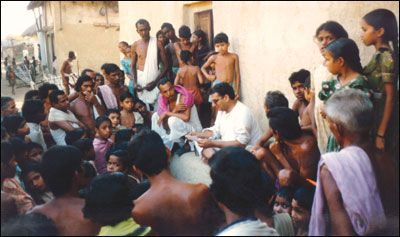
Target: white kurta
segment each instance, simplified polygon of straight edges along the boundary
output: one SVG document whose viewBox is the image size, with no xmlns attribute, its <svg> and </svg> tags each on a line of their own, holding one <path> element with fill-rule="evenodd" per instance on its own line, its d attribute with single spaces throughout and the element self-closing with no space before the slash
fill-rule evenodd
<svg viewBox="0 0 400 237">
<path fill-rule="evenodd" d="M 40 124 L 34 123 L 30 123 L 30 122 L 26 124 L 28 125 L 30 129 L 30 133 L 27 136 L 32 140 L 30 141 L 35 142 L 41 144 L 43 151 L 45 151 L 47 150 L 47 146 L 44 139 L 42 131 L 40 127 Z"/>
</svg>

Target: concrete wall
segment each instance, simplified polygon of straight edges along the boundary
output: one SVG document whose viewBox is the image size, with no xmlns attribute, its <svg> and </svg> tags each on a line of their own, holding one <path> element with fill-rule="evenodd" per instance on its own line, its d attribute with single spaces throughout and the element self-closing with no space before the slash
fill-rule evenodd
<svg viewBox="0 0 400 237">
<path fill-rule="evenodd" d="M 367 63 L 374 52 L 374 48 L 363 45 L 360 39 L 361 30 L 360 21 L 363 16 L 370 11 L 379 8 L 385 8 L 394 12 L 398 21 L 399 17 L 399 2 L 377 2 L 321 2 L 221 2 L 217 1 L 209 3 L 189 2 L 119 2 L 120 8 L 120 20 L 121 24 L 120 39 L 131 43 L 139 38 L 134 25 L 139 18 L 144 18 L 148 20 L 152 27 L 151 35 L 154 36 L 163 22 L 169 22 L 173 24 L 176 30 L 184 23 L 194 29 L 193 12 L 213 9 L 214 27 L 214 35 L 224 31 L 230 38 L 230 51 L 239 54 L 241 78 L 241 101 L 252 109 L 263 130 L 268 127 L 263 108 L 263 103 L 266 92 L 270 90 L 280 90 L 286 95 L 291 106 L 295 99 L 289 84 L 288 79 L 291 73 L 302 68 L 310 70 L 313 65 L 322 63 L 323 59 L 313 37 L 318 26 L 329 20 L 337 21 L 344 26 L 350 37 L 358 44 L 363 66 Z"/>
<path fill-rule="evenodd" d="M 107 28 L 93 25 L 96 23 L 106 23 L 106 17 L 99 14 L 100 8 L 104 5 L 104 1 L 86 1 L 88 2 L 78 1 L 73 2 L 71 1 L 61 2 L 61 21 L 60 18 L 60 3 L 57 1 L 51 1 L 48 15 L 52 16 L 52 20 L 54 23 L 55 50 L 58 64 L 57 72 L 58 74 L 64 60 L 68 59 L 68 52 L 73 51 L 76 53 L 80 71 L 86 68 L 99 72 L 102 64 L 107 63 L 114 63 L 119 65 L 119 55 L 118 44 L 120 34 L 116 27 L 111 27 Z M 119 14 L 108 8 L 109 23 L 119 23 Z M 73 66 L 73 71 L 76 71 L 76 66 Z M 76 65 L 76 60 L 73 64 Z"/>
</svg>

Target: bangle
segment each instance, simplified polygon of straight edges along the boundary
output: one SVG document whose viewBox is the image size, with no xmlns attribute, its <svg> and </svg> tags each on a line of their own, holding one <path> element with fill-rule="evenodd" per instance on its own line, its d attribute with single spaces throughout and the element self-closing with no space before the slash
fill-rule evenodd
<svg viewBox="0 0 400 237">
<path fill-rule="evenodd" d="M 378 134 L 376 134 L 377 137 L 382 138 L 384 139 L 385 137 Z"/>
</svg>

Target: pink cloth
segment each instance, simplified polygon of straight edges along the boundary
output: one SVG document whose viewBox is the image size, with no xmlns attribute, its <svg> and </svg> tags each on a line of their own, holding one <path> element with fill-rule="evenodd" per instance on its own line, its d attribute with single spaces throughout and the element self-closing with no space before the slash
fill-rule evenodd
<svg viewBox="0 0 400 237">
<path fill-rule="evenodd" d="M 340 152 L 335 152 L 327 153 L 322 156 L 318 166 L 317 183 L 310 220 L 309 231 L 309 236 L 322 235 L 326 235 L 326 224 L 323 214 L 324 206 L 327 205 L 324 200 L 324 193 L 320 176 L 320 169 L 323 164 L 327 167 L 335 181 L 343 200 L 343 204 L 350 219 L 354 230 L 359 235 L 367 235 L 375 232 L 385 226 L 386 220 L 376 181 L 375 174 L 368 155 L 361 148 L 354 146 L 343 148 Z"/>
<path fill-rule="evenodd" d="M 106 173 L 107 171 L 107 162 L 105 158 L 105 156 L 109 147 L 113 144 L 113 141 L 111 139 L 105 140 L 107 141 L 97 138 L 96 137 L 93 141 L 93 143 L 95 154 L 95 158 L 94 162 L 98 173 L 101 174 Z"/>
<path fill-rule="evenodd" d="M 107 109 L 118 109 L 118 104 L 117 99 L 113 93 L 112 89 L 107 85 L 101 85 L 103 86 L 99 86 L 99 88 L 101 92 L 101 94 L 106 105 Z"/>
<path fill-rule="evenodd" d="M 190 106 L 191 108 L 194 103 L 194 98 L 192 94 L 186 89 L 183 86 L 177 85 L 174 86 L 176 92 L 177 92 L 183 95 L 184 97 L 183 103 L 189 108 Z M 158 105 L 158 115 L 161 116 L 164 112 L 168 112 L 169 111 L 168 104 L 168 99 L 163 96 L 159 96 Z"/>
<path fill-rule="evenodd" d="M 2 192 L 3 191 L 11 196 L 11 197 L 15 199 L 15 202 L 17 207 L 17 211 L 19 215 L 24 215 L 34 207 L 34 201 L 33 199 L 29 194 L 24 191 L 19 181 L 18 181 L 14 178 L 6 178 L 3 182 Z"/>
</svg>

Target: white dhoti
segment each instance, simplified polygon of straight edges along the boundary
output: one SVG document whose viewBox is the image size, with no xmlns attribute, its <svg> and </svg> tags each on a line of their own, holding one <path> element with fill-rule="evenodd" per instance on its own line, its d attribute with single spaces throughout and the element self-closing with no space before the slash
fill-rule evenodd
<svg viewBox="0 0 400 237">
<path fill-rule="evenodd" d="M 201 132 L 202 128 L 198 115 L 197 111 L 196 106 L 192 106 L 191 110 L 190 121 L 186 122 L 179 118 L 175 117 L 168 117 L 168 123 L 169 131 L 166 131 L 162 125 L 158 125 L 159 116 L 158 113 L 154 113 L 152 117 L 152 124 L 151 128 L 160 135 L 165 145 L 171 148 L 175 142 L 183 142 L 182 137 L 192 132 Z"/>
<path fill-rule="evenodd" d="M 159 74 L 158 62 L 157 57 L 157 39 L 154 37 L 150 37 L 149 43 L 147 51 L 146 60 L 144 68 L 144 71 L 137 70 L 137 82 L 140 86 L 145 87 L 148 83 L 152 82 L 156 79 Z M 152 91 L 143 90 L 142 92 L 137 92 L 139 98 L 144 102 L 148 104 L 153 104 L 158 100 L 159 90 L 156 86 Z"/>
</svg>

